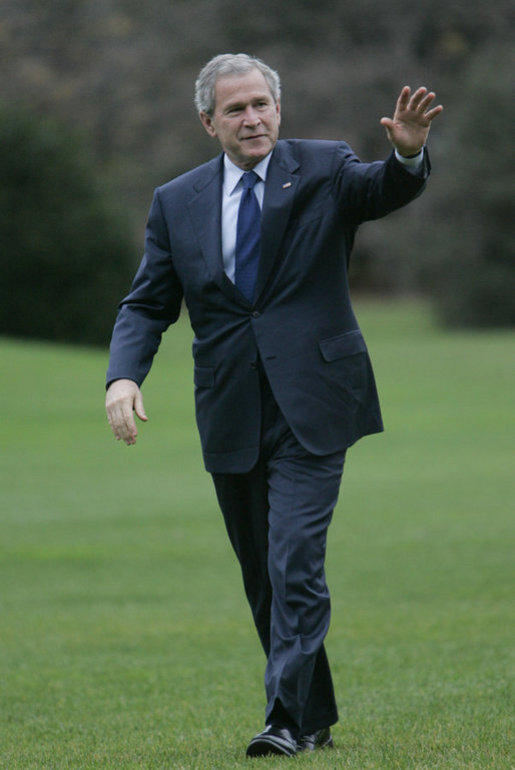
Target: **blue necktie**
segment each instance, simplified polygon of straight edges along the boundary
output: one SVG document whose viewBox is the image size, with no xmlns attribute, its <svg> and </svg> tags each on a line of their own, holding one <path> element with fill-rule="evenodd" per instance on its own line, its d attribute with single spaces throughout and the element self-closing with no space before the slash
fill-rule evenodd
<svg viewBox="0 0 515 770">
<path fill-rule="evenodd" d="M 259 265 L 260 249 L 261 211 L 253 187 L 261 179 L 253 170 L 242 175 L 243 189 L 238 212 L 235 260 L 235 284 L 245 297 L 252 303 Z"/>
</svg>

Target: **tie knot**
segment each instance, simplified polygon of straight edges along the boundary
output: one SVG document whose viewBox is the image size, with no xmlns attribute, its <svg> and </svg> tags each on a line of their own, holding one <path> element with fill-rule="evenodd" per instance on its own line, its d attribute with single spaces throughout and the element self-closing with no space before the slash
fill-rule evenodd
<svg viewBox="0 0 515 770">
<path fill-rule="evenodd" d="M 257 182 L 260 181 L 260 177 L 253 171 L 246 172 L 241 176 L 244 191 L 250 189 L 252 189 Z"/>
</svg>

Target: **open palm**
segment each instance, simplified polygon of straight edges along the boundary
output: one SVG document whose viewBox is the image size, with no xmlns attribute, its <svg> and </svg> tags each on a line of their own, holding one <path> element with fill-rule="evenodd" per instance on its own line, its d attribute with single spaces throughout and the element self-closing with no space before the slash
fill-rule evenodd
<svg viewBox="0 0 515 770">
<path fill-rule="evenodd" d="M 409 86 L 405 86 L 398 97 L 393 118 L 383 117 L 380 122 L 385 128 L 390 141 L 400 154 L 406 157 L 418 153 L 426 143 L 432 120 L 443 110 L 442 105 L 430 108 L 435 98 L 434 92 L 430 92 L 424 87 L 420 87 L 412 94 Z"/>
</svg>

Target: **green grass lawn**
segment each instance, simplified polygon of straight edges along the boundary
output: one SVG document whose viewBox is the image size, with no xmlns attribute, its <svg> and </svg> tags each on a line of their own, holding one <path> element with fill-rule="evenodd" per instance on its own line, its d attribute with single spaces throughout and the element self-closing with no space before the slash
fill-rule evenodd
<svg viewBox="0 0 515 770">
<path fill-rule="evenodd" d="M 515 767 L 511 746 L 514 546 L 513 537 L 513 336 L 507 333 L 442 333 L 422 305 L 360 303 L 357 311 L 375 364 L 387 433 L 363 440 L 349 452 L 340 500 L 330 532 L 327 572 L 333 600 L 333 622 L 327 642 L 342 717 L 334 731 L 337 750 L 294 759 L 244 760 L 245 744 L 263 724 L 263 657 L 250 621 L 236 563 L 228 544 L 208 476 L 203 470 L 194 420 L 189 325 L 184 318 L 166 337 L 144 390 L 149 423 L 141 427 L 138 445 L 128 448 L 113 439 L 103 413 L 103 382 L 107 353 L 12 340 L 1 340 L 2 382 L 0 497 L 0 768 L 27 770 L 49 768 L 134 768 L 207 769 L 292 766 L 327 768 L 501 769 Z"/>
</svg>

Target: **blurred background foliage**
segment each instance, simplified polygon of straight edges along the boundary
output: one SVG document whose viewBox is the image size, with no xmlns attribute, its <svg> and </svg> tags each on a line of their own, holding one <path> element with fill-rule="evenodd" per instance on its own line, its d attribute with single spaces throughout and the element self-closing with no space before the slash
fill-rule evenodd
<svg viewBox="0 0 515 770">
<path fill-rule="evenodd" d="M 468 326 L 504 326 L 515 324 L 513 245 L 513 157 L 511 141 L 515 102 L 512 93 L 514 10 L 512 0 L 417 0 L 345 0 L 263 0 L 259 5 L 239 0 L 0 0 L 1 89 L 0 134 L 2 281 L 0 329 L 2 333 L 103 344 L 108 340 L 117 301 L 127 290 L 140 252 L 146 216 L 153 187 L 213 156 L 219 148 L 204 134 L 193 106 L 193 84 L 200 67 L 215 53 L 245 51 L 259 56 L 280 72 L 283 83 L 283 136 L 345 139 L 365 161 L 386 157 L 389 149 L 379 118 L 391 114 L 397 93 L 405 83 L 433 88 L 446 110 L 433 127 L 430 144 L 434 173 L 426 193 L 409 208 L 362 229 L 355 245 L 352 280 L 356 291 L 380 294 L 423 294 L 432 298 L 444 324 Z"/>
<path fill-rule="evenodd" d="M 17 109 L 0 113 L 0 229 L 2 244 L 2 277 L 0 281 L 0 327 L 2 333 L 70 342 L 97 344 L 106 340 L 116 306 L 133 273 L 130 256 L 133 246 L 123 213 L 119 209 L 113 192 L 109 195 L 109 183 L 102 180 L 84 142 L 67 129 L 48 117 L 35 119 L 32 113 Z"/>
</svg>

